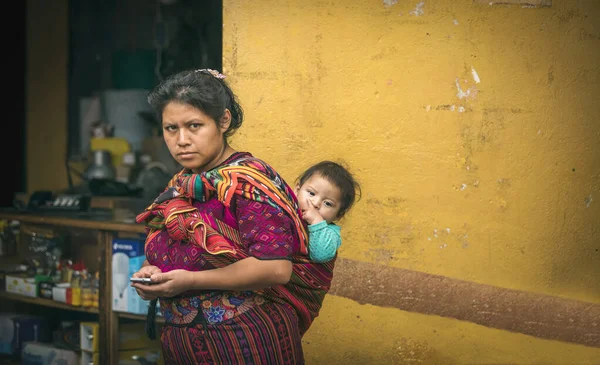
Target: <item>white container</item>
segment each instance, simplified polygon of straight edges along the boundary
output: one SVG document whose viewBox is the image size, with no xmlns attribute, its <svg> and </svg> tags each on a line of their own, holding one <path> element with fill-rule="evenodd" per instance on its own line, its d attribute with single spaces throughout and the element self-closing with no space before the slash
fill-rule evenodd
<svg viewBox="0 0 600 365">
<path fill-rule="evenodd" d="M 148 90 L 140 89 L 132 89 L 130 90 L 107 90 L 103 92 L 101 96 L 102 114 L 103 121 L 114 126 L 114 136 L 124 138 L 128 141 L 134 151 L 140 151 L 145 138 L 150 137 L 152 133 L 152 127 L 139 113 L 152 111 L 147 101 Z"/>
</svg>

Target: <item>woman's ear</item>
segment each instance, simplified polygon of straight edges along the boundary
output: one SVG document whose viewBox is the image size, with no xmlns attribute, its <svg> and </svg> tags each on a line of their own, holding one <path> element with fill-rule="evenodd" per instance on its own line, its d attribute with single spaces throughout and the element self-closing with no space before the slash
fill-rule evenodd
<svg viewBox="0 0 600 365">
<path fill-rule="evenodd" d="M 223 134 L 224 133 L 228 130 L 231 124 L 231 120 L 232 118 L 231 113 L 229 109 L 225 109 L 224 113 L 219 122 L 219 127 Z"/>
</svg>

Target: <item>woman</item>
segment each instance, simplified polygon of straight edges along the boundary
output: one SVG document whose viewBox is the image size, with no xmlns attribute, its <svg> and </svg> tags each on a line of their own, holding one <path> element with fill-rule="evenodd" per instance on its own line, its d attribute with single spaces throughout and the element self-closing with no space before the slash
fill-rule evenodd
<svg viewBox="0 0 600 365">
<path fill-rule="evenodd" d="M 137 219 L 148 226 L 145 266 L 133 277 L 150 277 L 152 284 L 132 283 L 142 298 L 154 301 L 160 297 L 160 306 L 166 322 L 160 335 L 166 364 L 304 364 L 301 338 L 317 315 L 332 278 L 334 260 L 324 264 L 313 264 L 308 260 L 306 227 L 302 222 L 296 198 L 289 186 L 269 165 L 246 152 L 237 152 L 228 143 L 228 139 L 242 124 L 243 112 L 222 74 L 212 70 L 184 71 L 167 78 L 147 98 L 162 122 L 164 139 L 172 156 L 183 166 L 183 170 L 175 175 L 164 192 Z"/>
</svg>

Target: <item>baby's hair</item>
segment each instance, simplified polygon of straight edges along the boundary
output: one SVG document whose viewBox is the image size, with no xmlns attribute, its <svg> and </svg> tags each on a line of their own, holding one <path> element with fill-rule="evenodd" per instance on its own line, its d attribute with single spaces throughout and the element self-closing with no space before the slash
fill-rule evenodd
<svg viewBox="0 0 600 365">
<path fill-rule="evenodd" d="M 322 161 L 308 168 L 297 180 L 298 185 L 301 186 L 309 180 L 312 176 L 317 175 L 327 180 L 336 186 L 341 191 L 341 205 L 337 216 L 337 220 L 343 217 L 351 208 L 357 199 L 356 198 L 360 199 L 361 195 L 361 189 L 359 184 L 347 168 L 336 162 L 325 160 L 327 161 Z"/>
</svg>

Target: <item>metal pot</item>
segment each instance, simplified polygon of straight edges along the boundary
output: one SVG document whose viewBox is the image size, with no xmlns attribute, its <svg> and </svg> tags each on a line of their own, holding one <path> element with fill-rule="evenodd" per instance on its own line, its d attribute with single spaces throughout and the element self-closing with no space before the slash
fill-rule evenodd
<svg viewBox="0 0 600 365">
<path fill-rule="evenodd" d="M 94 150 L 93 153 L 93 159 L 92 163 L 85 172 L 84 176 L 86 180 L 101 179 L 114 180 L 116 176 L 115 169 L 112 164 L 110 151 L 106 150 Z"/>
</svg>

